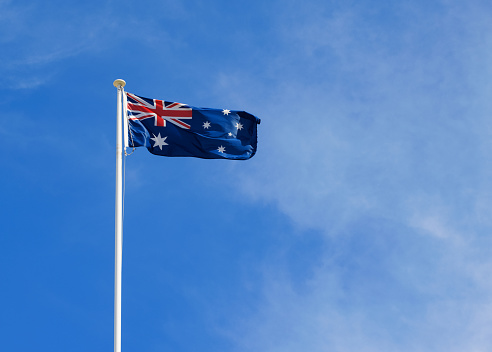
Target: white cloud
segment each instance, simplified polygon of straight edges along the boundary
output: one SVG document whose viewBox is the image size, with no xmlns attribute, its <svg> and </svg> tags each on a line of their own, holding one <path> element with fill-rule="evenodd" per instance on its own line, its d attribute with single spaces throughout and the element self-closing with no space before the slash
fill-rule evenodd
<svg viewBox="0 0 492 352">
<path fill-rule="evenodd" d="M 368 12 L 364 5 L 344 6 L 335 12 L 321 6 L 315 11 L 287 8 L 278 19 L 285 37 L 285 45 L 266 67 L 265 77 L 277 77 L 254 92 L 234 92 L 249 106 L 260 100 L 259 151 L 243 180 L 244 192 L 254 199 L 272 202 L 302 228 L 315 229 L 322 233 L 326 248 L 335 248 L 338 255 L 327 249 L 307 286 L 299 290 L 300 278 L 290 277 L 287 268 L 270 260 L 265 271 L 262 302 L 255 313 L 241 321 L 231 333 L 240 351 L 380 351 L 489 350 L 492 345 L 488 332 L 492 289 L 488 279 L 492 264 L 488 256 L 490 245 L 490 180 L 492 165 L 489 159 L 492 104 L 489 63 L 492 57 L 489 5 L 478 3 L 460 6 L 451 2 L 443 4 L 406 4 L 390 7 L 376 5 Z"/>
<path fill-rule="evenodd" d="M 404 231 L 392 235 L 401 238 L 391 239 L 390 234 L 377 234 L 372 228 L 368 240 L 357 236 L 349 243 L 342 245 L 337 241 L 330 243 L 337 248 L 334 254 L 327 254 L 306 284 L 299 285 L 299 278 L 292 279 L 285 266 L 273 264 L 264 270 L 262 303 L 257 306 L 255 313 L 245 318 L 236 320 L 228 332 L 231 339 L 235 341 L 237 351 L 297 351 L 301 350 L 318 351 L 391 351 L 431 351 L 436 350 L 457 351 L 468 350 L 485 351 L 490 348 L 491 339 L 489 334 L 491 301 L 489 294 L 492 288 L 489 280 L 483 280 L 491 271 L 490 261 L 485 265 L 479 265 L 474 256 L 475 249 L 463 244 L 456 245 L 415 236 L 406 237 Z M 477 272 L 484 274 L 483 278 L 475 278 Z M 362 248 L 357 248 L 359 241 L 363 242 Z"/>
<path fill-rule="evenodd" d="M 324 229 L 332 218 L 325 213 L 336 214 L 335 218 L 348 211 L 352 213 L 371 210 L 400 217 L 411 205 L 414 194 L 424 194 L 446 201 L 459 201 L 465 192 L 479 194 L 475 171 L 489 174 L 490 166 L 483 148 L 489 148 L 488 115 L 492 108 L 486 99 L 475 101 L 475 93 L 482 95 L 481 83 L 468 79 L 482 62 L 468 62 L 469 52 L 475 49 L 489 57 L 490 53 L 472 44 L 459 49 L 452 47 L 456 40 L 465 41 L 458 30 L 449 32 L 453 16 L 436 19 L 439 31 L 433 35 L 437 41 L 421 42 L 426 32 L 421 27 L 419 35 L 413 34 L 414 24 L 400 34 L 406 38 L 406 45 L 391 53 L 385 40 L 365 47 L 364 38 L 338 39 L 337 50 L 342 64 L 330 61 L 327 54 L 317 58 L 311 56 L 312 49 L 301 50 L 289 63 L 275 69 L 279 73 L 275 88 L 259 88 L 260 100 L 267 100 L 257 114 L 264 119 L 260 129 L 256 176 L 245 181 L 252 196 L 269 199 L 300 223 Z M 307 47 L 312 37 L 315 46 L 331 47 L 322 40 L 325 28 L 338 28 L 340 23 L 349 23 L 327 37 L 336 37 L 339 32 L 351 33 L 355 25 L 364 27 L 371 37 L 383 30 L 365 23 L 362 17 L 342 15 L 357 18 L 350 21 L 329 18 L 315 22 L 317 16 L 290 28 L 285 35 L 307 32 L 300 41 Z M 316 81 L 316 72 L 307 71 L 307 77 L 292 77 L 292 68 L 302 71 L 308 61 L 317 69 L 324 67 L 325 72 L 318 72 L 328 81 Z M 250 100 L 244 105 L 253 106 L 257 96 L 249 92 Z M 343 70 L 330 81 L 329 71 Z M 440 51 L 451 54 L 445 57 L 439 55 Z M 446 32 L 447 38 L 440 38 L 441 32 Z M 235 96 L 249 96 L 236 91 Z M 290 43 L 294 47 L 299 43 L 294 40 Z M 452 25 L 461 28 L 462 22 Z M 389 38 L 391 44 L 397 39 Z M 285 50 L 292 54 L 290 47 Z"/>
<path fill-rule="evenodd" d="M 88 12 L 82 5 L 77 7 L 65 6 L 54 6 L 50 4 L 35 3 L 25 6 L 9 1 L 5 1 L 0 4 L 0 30 L 6 34 L 0 41 L 2 48 L 0 55 L 2 62 L 2 68 L 0 69 L 2 84 L 11 89 L 18 89 L 35 88 L 50 80 L 60 68 L 54 65 L 66 59 L 100 50 L 108 43 L 108 37 L 116 32 L 115 22 L 112 18 L 110 9 L 102 4 Z"/>
</svg>

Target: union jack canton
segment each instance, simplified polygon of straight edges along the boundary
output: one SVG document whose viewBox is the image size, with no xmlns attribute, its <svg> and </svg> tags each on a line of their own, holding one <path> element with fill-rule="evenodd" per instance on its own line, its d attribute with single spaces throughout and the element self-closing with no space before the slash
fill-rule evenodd
<svg viewBox="0 0 492 352">
<path fill-rule="evenodd" d="M 260 122 L 259 118 L 244 111 L 224 109 L 199 108 L 179 103 L 141 97 L 127 92 L 127 110 L 129 129 L 128 133 L 129 145 L 133 147 L 145 146 L 152 154 L 173 157 L 195 157 L 207 159 L 226 159 L 245 160 L 250 158 L 256 153 L 257 145 L 257 126 Z"/>
</svg>

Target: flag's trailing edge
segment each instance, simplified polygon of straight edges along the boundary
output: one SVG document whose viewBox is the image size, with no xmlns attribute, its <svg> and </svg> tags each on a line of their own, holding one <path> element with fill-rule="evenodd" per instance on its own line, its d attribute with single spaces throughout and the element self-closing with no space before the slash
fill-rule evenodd
<svg viewBox="0 0 492 352">
<path fill-rule="evenodd" d="M 127 92 L 127 107 L 129 127 L 129 147 L 145 146 L 152 154 L 173 157 L 195 157 L 207 159 L 225 159 L 246 160 L 255 155 L 257 147 L 257 126 L 260 122 L 259 118 L 244 111 L 223 109 L 200 108 L 178 103 L 141 97 Z"/>
</svg>

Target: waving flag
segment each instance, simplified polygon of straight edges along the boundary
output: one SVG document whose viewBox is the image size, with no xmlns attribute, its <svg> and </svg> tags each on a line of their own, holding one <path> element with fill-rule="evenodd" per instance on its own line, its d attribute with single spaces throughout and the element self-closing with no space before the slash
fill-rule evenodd
<svg viewBox="0 0 492 352">
<path fill-rule="evenodd" d="M 145 146 L 152 154 L 174 157 L 195 157 L 209 159 L 230 159 L 245 160 L 250 158 L 256 153 L 257 145 L 257 126 L 261 120 L 253 115 L 243 111 L 224 109 L 199 108 L 179 103 L 141 97 L 127 92 L 127 107 L 129 126 L 128 137 L 130 146 L 136 147 Z"/>
</svg>

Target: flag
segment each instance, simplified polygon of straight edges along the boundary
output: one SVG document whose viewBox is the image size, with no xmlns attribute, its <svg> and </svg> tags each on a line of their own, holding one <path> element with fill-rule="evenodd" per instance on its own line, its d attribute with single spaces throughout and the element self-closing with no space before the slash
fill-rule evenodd
<svg viewBox="0 0 492 352">
<path fill-rule="evenodd" d="M 127 92 L 127 111 L 129 127 L 128 132 L 129 147 L 146 147 L 152 154 L 173 157 L 195 157 L 207 159 L 228 159 L 245 160 L 251 158 L 256 153 L 257 145 L 257 126 L 260 122 L 259 118 L 247 112 L 227 109 L 199 108 L 179 103 L 141 97 Z"/>
</svg>

